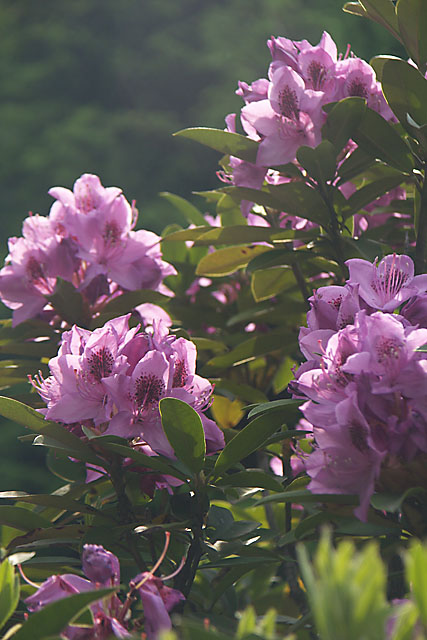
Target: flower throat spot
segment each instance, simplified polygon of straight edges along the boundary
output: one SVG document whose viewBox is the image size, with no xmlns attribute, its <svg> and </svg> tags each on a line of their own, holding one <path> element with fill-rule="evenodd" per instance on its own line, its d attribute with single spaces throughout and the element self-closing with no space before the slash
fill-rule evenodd
<svg viewBox="0 0 427 640">
<path fill-rule="evenodd" d="M 113 368 L 114 360 L 113 356 L 107 347 L 103 347 L 90 355 L 87 361 L 88 366 L 90 374 L 94 377 L 96 381 L 100 382 L 102 378 L 110 376 Z"/>
<path fill-rule="evenodd" d="M 153 374 L 148 375 L 144 374 L 137 379 L 135 387 L 134 399 L 139 408 L 151 406 L 157 403 L 162 396 L 165 390 L 165 386 L 163 382 Z"/>
<path fill-rule="evenodd" d="M 279 102 L 282 115 L 290 119 L 299 120 L 299 111 L 297 95 L 295 91 L 288 86 L 286 86 L 279 92 Z"/>
<path fill-rule="evenodd" d="M 324 66 L 317 61 L 313 60 L 308 67 L 307 72 L 308 75 L 311 80 L 312 84 L 314 90 L 320 90 L 324 84 L 326 77 L 326 70 Z"/>
</svg>

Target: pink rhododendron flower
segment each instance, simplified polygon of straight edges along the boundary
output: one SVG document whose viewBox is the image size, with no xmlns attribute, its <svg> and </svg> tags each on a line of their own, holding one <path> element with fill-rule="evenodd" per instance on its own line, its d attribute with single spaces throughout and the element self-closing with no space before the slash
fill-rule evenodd
<svg viewBox="0 0 427 640">
<path fill-rule="evenodd" d="M 152 289 L 169 295 L 173 293 L 162 283 L 165 277 L 176 274 L 174 267 L 162 260 L 158 236 L 150 231 L 134 229 L 137 217 L 136 209 L 127 202 L 120 189 L 113 187 L 102 187 L 99 177 L 89 174 L 85 174 L 76 181 L 73 191 L 60 187 L 52 188 L 49 193 L 56 198 L 48 217 L 34 215 L 25 220 L 23 226 L 23 237 L 9 239 L 9 251 L 4 268 L 0 272 L 0 297 L 4 304 L 13 310 L 13 326 L 41 314 L 58 317 L 47 299 L 54 293 L 58 277 L 70 282 L 82 294 L 84 303 L 88 305 L 90 313 L 96 313 L 112 296 L 116 296 L 125 290 Z"/>
<path fill-rule="evenodd" d="M 392 311 L 413 296 L 427 291 L 427 274 L 414 276 L 414 265 L 412 259 L 405 255 L 391 254 L 382 259 L 378 265 L 374 261 L 373 265 L 363 259 L 351 259 L 346 262 L 350 273 L 349 284 L 357 283 L 359 287 L 359 295 L 367 304 L 376 309 L 387 311 Z"/>
<path fill-rule="evenodd" d="M 134 593 L 138 593 L 143 605 L 145 622 L 144 627 L 148 639 L 153 640 L 157 638 L 159 631 L 172 628 L 169 613 L 178 602 L 185 599 L 182 593 L 175 589 L 166 587 L 163 581 L 168 578 L 157 578 L 152 573 L 146 572 L 136 576 L 129 584 L 130 590 L 124 603 L 114 594 L 91 605 L 93 625 L 89 627 L 70 625 L 63 630 L 61 636 L 70 640 L 108 640 L 113 636 L 119 638 L 132 637 L 127 628 L 126 617 Z M 24 600 L 30 612 L 38 611 L 47 605 L 68 596 L 111 586 L 120 587 L 120 568 L 118 558 L 100 545 L 87 545 L 83 546 L 82 567 L 88 579 L 72 574 L 51 576 L 40 586 L 34 594 Z"/>
<path fill-rule="evenodd" d="M 47 379 L 37 376 L 33 384 L 48 406 L 42 411 L 46 418 L 62 422 L 79 434 L 81 422 L 101 433 L 111 434 L 134 440 L 138 445 L 148 444 L 154 452 L 174 458 L 174 453 L 163 431 L 158 405 L 162 397 L 175 397 L 191 405 L 200 415 L 205 432 L 208 453 L 216 451 L 225 446 L 222 433 L 215 423 L 204 415 L 204 411 L 209 407 L 212 387 L 208 380 L 196 374 L 196 346 L 188 340 L 169 335 L 168 322 L 163 322 L 163 314 L 155 312 L 151 304 L 148 312 L 153 326 L 139 332 L 139 326 L 129 329 L 128 325 L 130 314 L 107 322 L 104 326 L 91 332 L 74 326 L 70 331 L 64 333 L 58 355 L 49 361 L 50 375 Z"/>
<path fill-rule="evenodd" d="M 413 263 L 407 256 L 389 255 L 378 266 L 359 259 L 349 260 L 350 279 L 345 287 L 321 287 L 310 300 L 312 307 L 307 316 L 309 326 L 300 331 L 300 348 L 307 361 L 302 364 L 290 386 L 296 395 L 307 400 L 301 409 L 305 419 L 312 426 L 315 445 L 312 453 L 301 457 L 301 462 L 311 478 L 309 489 L 315 493 L 351 493 L 359 495 L 360 505 L 355 512 L 359 518 L 366 518 L 371 497 L 390 469 L 405 469 L 414 463 L 420 463 L 427 457 L 427 402 L 424 395 L 427 382 L 427 356 L 419 348 L 427 343 L 427 329 L 411 324 L 411 308 L 417 313 L 417 299 L 422 304 L 426 282 L 425 276 L 413 276 Z M 390 313 L 409 298 L 408 317 Z"/>
</svg>

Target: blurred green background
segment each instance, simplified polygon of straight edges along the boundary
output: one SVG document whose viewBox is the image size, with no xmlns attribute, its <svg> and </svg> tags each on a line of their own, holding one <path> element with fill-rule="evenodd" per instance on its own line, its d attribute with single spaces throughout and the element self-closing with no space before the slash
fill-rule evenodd
<svg viewBox="0 0 427 640">
<path fill-rule="evenodd" d="M 381 27 L 341 12 L 342 0 L 149 0 L 41 0 L 0 0 L 0 147 L 3 159 L 0 166 L 1 257 L 7 253 L 7 236 L 20 234 L 22 221 L 29 211 L 47 214 L 52 201 L 47 192 L 51 186 L 60 185 L 71 188 L 76 178 L 85 172 L 97 173 L 105 186 L 121 186 L 128 200 L 136 199 L 140 214 L 139 225 L 159 232 L 170 222 L 180 222 L 179 216 L 157 193 L 167 190 L 191 199 L 191 192 L 217 187 L 217 154 L 188 141 L 172 137 L 172 133 L 188 126 L 224 127 L 224 115 L 238 111 L 243 103 L 234 93 L 238 80 L 249 82 L 266 75 L 270 57 L 265 41 L 272 35 L 307 39 L 316 45 L 324 29 L 330 32 L 343 53 L 350 42 L 353 52 L 366 59 L 380 53 L 402 54 L 396 42 Z M 35 448 L 16 441 L 17 428 L 4 423 L 0 436 L 3 452 L 1 489 L 45 490 L 49 477 Z"/>
</svg>

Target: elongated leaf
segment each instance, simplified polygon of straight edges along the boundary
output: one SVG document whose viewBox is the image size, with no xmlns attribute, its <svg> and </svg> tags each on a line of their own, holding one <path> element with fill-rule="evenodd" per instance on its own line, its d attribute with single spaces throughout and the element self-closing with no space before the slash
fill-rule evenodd
<svg viewBox="0 0 427 640">
<path fill-rule="evenodd" d="M 67 497 L 63 496 L 47 494 L 30 494 L 20 491 L 2 491 L 0 494 L 0 500 L 5 499 L 9 500 L 13 499 L 32 504 L 48 507 L 52 507 L 75 512 L 78 513 L 90 513 L 94 514 L 98 511 L 94 508 Z"/>
<path fill-rule="evenodd" d="M 348 198 L 346 207 L 341 211 L 346 218 L 358 212 L 366 206 L 372 203 L 378 198 L 387 193 L 404 182 L 407 177 L 403 174 L 396 172 L 396 175 L 382 178 L 378 180 L 371 182 L 359 189 Z"/>
<path fill-rule="evenodd" d="M 39 514 L 18 506 L 12 506 L 0 505 L 0 524 L 4 524 L 22 531 L 30 531 L 34 529 L 51 527 L 51 523 Z"/>
<path fill-rule="evenodd" d="M 89 310 L 80 292 L 69 282 L 58 278 L 53 294 L 47 298 L 59 315 L 70 324 L 77 324 L 80 326 L 87 326 L 90 320 Z"/>
<path fill-rule="evenodd" d="M 250 260 L 268 250 L 268 247 L 259 245 L 253 246 L 236 246 L 220 249 L 212 253 L 207 254 L 198 264 L 196 272 L 197 275 L 212 276 L 221 276 L 228 275 L 247 265 Z"/>
<path fill-rule="evenodd" d="M 254 506 L 256 506 L 272 502 L 284 502 L 282 503 L 292 502 L 297 504 L 312 503 L 327 503 L 353 505 L 358 505 L 359 501 L 358 496 L 342 494 L 316 494 L 306 490 L 297 490 L 293 491 L 287 491 L 264 497 L 257 501 Z"/>
<path fill-rule="evenodd" d="M 113 313 L 118 315 L 127 313 L 140 304 L 145 303 L 161 304 L 168 301 L 169 297 L 156 291 L 150 290 L 138 290 L 134 291 L 128 291 L 115 298 L 103 307 L 102 312 L 105 313 Z"/>
<path fill-rule="evenodd" d="M 218 486 L 250 487 L 254 487 L 276 491 L 283 491 L 283 486 L 271 475 L 259 470 L 247 470 L 245 471 L 239 472 L 223 477 L 216 482 Z"/>
<path fill-rule="evenodd" d="M 252 418 L 259 415 L 273 411 L 281 410 L 285 416 L 291 417 L 293 419 L 298 413 L 298 407 L 302 405 L 304 401 L 299 400 L 287 399 L 281 399 L 258 405 L 252 409 L 248 414 L 248 418 Z"/>
<path fill-rule="evenodd" d="M 189 469 L 195 473 L 200 472 L 203 467 L 206 450 L 206 445 L 205 436 L 200 416 L 190 405 L 176 398 L 163 398 L 160 402 L 160 410 L 164 432 L 178 459 L 184 463 Z"/>
<path fill-rule="evenodd" d="M 396 9 L 400 34 L 404 44 L 411 58 L 416 62 L 420 69 L 424 75 L 427 59 L 427 44 L 426 40 L 427 26 L 427 3 L 423 0 L 399 0 Z"/>
<path fill-rule="evenodd" d="M 245 244 L 257 242 L 271 242 L 272 236 L 276 235 L 278 231 L 271 228 L 245 225 L 232 225 L 234 226 L 220 227 L 213 228 L 197 238 L 195 241 L 195 246 L 224 245 L 232 245 Z"/>
<path fill-rule="evenodd" d="M 392 0 L 361 0 L 361 3 L 366 10 L 368 17 L 379 24 L 386 28 L 397 40 L 401 41 L 395 8 Z"/>
<path fill-rule="evenodd" d="M 104 443 L 102 447 L 125 458 L 129 458 L 134 461 L 142 467 L 153 470 L 161 474 L 170 475 L 185 480 L 185 475 L 168 463 L 169 461 L 161 456 L 148 456 L 139 451 L 133 449 L 129 447 L 113 443 Z"/>
<path fill-rule="evenodd" d="M 303 182 L 290 182 L 279 185 L 273 185 L 269 187 L 269 192 L 279 204 L 279 210 L 291 215 L 296 215 L 321 225 L 327 225 L 329 221 L 329 212 L 326 205 L 317 191 Z"/>
<path fill-rule="evenodd" d="M 214 357 L 206 363 L 206 367 L 210 372 L 212 368 L 219 369 L 226 368 L 232 366 L 237 366 L 273 351 L 286 348 L 291 348 L 291 337 L 289 333 L 281 331 L 276 333 L 272 332 L 254 337 L 242 343 L 230 352 L 226 354 Z"/>
<path fill-rule="evenodd" d="M 258 143 L 242 135 L 221 130 L 209 128 L 200 127 L 198 128 L 190 128 L 179 131 L 173 135 L 180 136 L 193 140 L 220 152 L 225 154 L 234 156 L 255 164 L 258 147 Z"/>
<path fill-rule="evenodd" d="M 256 418 L 243 429 L 228 443 L 220 454 L 217 460 L 214 469 L 215 476 L 222 474 L 228 469 L 254 451 L 260 448 L 265 441 L 283 424 L 282 414 L 280 411 Z"/>
<path fill-rule="evenodd" d="M 175 242 L 190 241 L 194 241 L 205 234 L 212 229 L 211 227 L 205 225 L 201 226 L 197 226 L 197 227 L 180 230 L 170 233 L 169 233 L 162 238 L 162 243 Z"/>
<path fill-rule="evenodd" d="M 231 186 L 232 187 L 225 187 L 221 190 L 228 195 L 238 204 L 243 200 L 247 200 L 265 207 L 280 210 L 281 208 L 281 204 L 279 200 L 275 198 L 271 192 L 263 190 L 259 190 L 251 188 Z"/>
<path fill-rule="evenodd" d="M 224 343 L 220 342 L 219 340 L 211 339 L 203 337 L 192 337 L 191 340 L 196 346 L 198 351 L 209 350 L 215 353 L 222 353 L 226 351 L 226 347 Z"/>
<path fill-rule="evenodd" d="M 99 590 L 76 594 L 49 604 L 39 611 L 33 613 L 13 637 L 16 640 L 43 640 L 53 635 L 60 634 L 63 629 L 82 613 L 92 603 L 114 593 L 115 589 L 101 589 Z"/>
<path fill-rule="evenodd" d="M 286 266 L 280 266 L 256 271 L 252 274 L 251 283 L 251 288 L 253 296 L 256 302 L 266 300 L 276 295 L 286 289 L 295 285 L 295 277 L 291 269 Z"/>
<path fill-rule="evenodd" d="M 192 203 L 178 195 L 167 192 L 161 192 L 159 195 L 167 200 L 183 214 L 189 223 L 192 223 L 196 225 L 206 225 L 207 223 L 205 218 L 203 214 Z"/>
<path fill-rule="evenodd" d="M 383 69 L 382 86 L 387 101 L 404 128 L 412 134 L 414 129 L 409 123 L 407 113 L 418 126 L 427 125 L 427 81 L 419 72 L 416 68 L 405 61 L 397 59 L 390 59 L 385 62 Z"/>
<path fill-rule="evenodd" d="M 346 2 L 344 5 L 343 10 L 348 13 L 362 17 L 368 17 L 366 9 L 357 1 L 358 2 Z"/>
<path fill-rule="evenodd" d="M 357 97 L 350 97 L 342 100 L 335 104 L 329 113 L 325 124 L 322 130 L 323 137 L 325 137 L 334 145 L 336 152 L 340 152 L 347 143 L 349 139 L 353 137 L 354 132 L 362 120 L 364 115 L 366 106 L 364 99 Z"/>
<path fill-rule="evenodd" d="M 313 178 L 319 183 L 323 184 L 333 179 L 336 171 L 336 150 L 333 144 L 328 140 L 323 140 L 317 147 L 313 148 L 306 146 L 300 147 L 297 152 L 297 160 L 307 172 L 309 176 Z"/>
<path fill-rule="evenodd" d="M 4 559 L 0 565 L 0 629 L 1 629 L 15 610 L 19 600 L 20 587 L 19 578 L 15 573 L 14 568 L 11 564 L 8 559 Z"/>
<path fill-rule="evenodd" d="M 42 415 L 32 408 L 14 399 L 0 396 L 0 415 L 12 421 L 25 426 L 37 433 L 51 437 L 55 440 L 63 445 L 73 455 L 81 460 L 95 464 L 102 464 L 102 462 L 91 450 L 85 443 L 56 423 L 44 419 Z"/>
<path fill-rule="evenodd" d="M 414 161 L 408 146 L 393 127 L 393 126 L 372 109 L 366 108 L 362 122 L 354 133 L 353 138 L 362 149 L 373 157 L 381 160 L 403 172 L 410 173 L 414 166 Z M 390 62 L 387 62 L 383 69 L 385 74 Z M 394 106 L 390 104 L 391 107 L 394 111 Z"/>
</svg>

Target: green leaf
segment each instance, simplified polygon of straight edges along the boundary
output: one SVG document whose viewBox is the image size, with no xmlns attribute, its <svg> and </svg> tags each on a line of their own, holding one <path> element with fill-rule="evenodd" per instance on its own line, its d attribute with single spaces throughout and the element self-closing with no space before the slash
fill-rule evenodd
<svg viewBox="0 0 427 640">
<path fill-rule="evenodd" d="M 361 0 L 361 3 L 365 9 L 367 14 L 366 16 L 387 29 L 396 39 L 400 40 L 399 28 L 394 4 L 393 4 L 392 0 Z"/>
<path fill-rule="evenodd" d="M 198 128 L 190 128 L 179 131 L 173 135 L 177 136 L 181 136 L 198 142 L 224 154 L 231 155 L 255 164 L 258 147 L 258 143 L 240 134 L 209 128 L 200 127 Z"/>
<path fill-rule="evenodd" d="M 19 577 L 16 575 L 13 567 L 7 559 L 4 559 L 0 565 L 0 629 L 1 629 L 16 609 L 19 599 L 20 588 Z"/>
<path fill-rule="evenodd" d="M 291 269 L 286 266 L 278 266 L 267 269 L 257 270 L 252 274 L 251 283 L 251 288 L 253 296 L 256 302 L 266 300 L 276 295 L 285 289 L 295 285 L 295 277 Z"/>
<path fill-rule="evenodd" d="M 337 102 L 329 113 L 325 124 L 322 130 L 322 135 L 330 141 L 334 146 L 337 153 L 341 151 L 345 146 L 349 139 L 353 137 L 354 132 L 362 120 L 365 112 L 366 106 L 365 99 L 358 97 L 350 97 Z"/>
<path fill-rule="evenodd" d="M 406 556 L 406 570 L 408 582 L 411 586 L 415 602 L 424 628 L 427 628 L 427 546 L 422 544 L 418 541 L 412 543 L 411 547 Z"/>
<path fill-rule="evenodd" d="M 90 604 L 114 593 L 115 589 L 101 589 L 99 590 L 76 594 L 49 604 L 39 611 L 33 613 L 13 637 L 16 640 L 44 640 L 48 637 L 61 633 L 66 626 L 85 611 Z"/>
<path fill-rule="evenodd" d="M 271 228 L 245 225 L 232 225 L 234 226 L 220 227 L 213 228 L 198 237 L 195 241 L 195 246 L 226 245 L 232 245 L 245 244 L 257 242 L 270 242 L 272 237 L 279 232 L 275 229 Z"/>
<path fill-rule="evenodd" d="M 359 505 L 359 496 L 342 494 L 316 494 L 306 490 L 296 490 L 294 491 L 286 491 L 258 499 L 254 506 L 261 505 L 272 502 L 285 503 L 290 502 L 298 504 L 313 503 L 327 503 L 351 505 Z"/>
<path fill-rule="evenodd" d="M 268 208 L 280 210 L 281 206 L 279 201 L 269 191 L 253 189 L 253 188 L 230 186 L 232 187 L 223 187 L 222 192 L 230 196 L 236 203 L 240 204 L 242 200 L 247 200 Z"/>
<path fill-rule="evenodd" d="M 220 249 L 212 253 L 207 254 L 199 263 L 197 267 L 196 274 L 206 276 L 222 276 L 232 274 L 237 270 L 247 265 L 250 260 L 268 250 L 268 247 L 259 245 L 253 246 L 236 246 Z"/>
<path fill-rule="evenodd" d="M 240 344 L 234 349 L 226 354 L 214 357 L 206 363 L 206 369 L 211 372 L 212 369 L 220 369 L 232 366 L 237 366 L 250 361 L 258 357 L 277 350 L 283 350 L 284 346 L 289 349 L 293 348 L 290 338 L 290 333 L 281 331 L 277 332 L 270 331 L 270 333 L 256 336 Z"/>
<path fill-rule="evenodd" d="M 183 214 L 189 223 L 195 224 L 196 226 L 201 225 L 207 225 L 206 219 L 202 213 L 192 203 L 178 195 L 167 192 L 161 192 L 159 195 L 167 200 Z"/>
<path fill-rule="evenodd" d="M 255 401 L 260 402 L 266 402 L 268 397 L 260 390 L 248 385 L 234 382 L 226 378 L 211 378 L 211 382 L 215 385 L 215 391 L 226 390 L 236 397 L 247 402 L 251 402 Z"/>
<path fill-rule="evenodd" d="M 102 310 L 102 314 L 110 313 L 109 314 L 123 315 L 140 304 L 145 303 L 161 304 L 169 301 L 169 297 L 156 291 L 150 290 L 138 290 L 134 291 L 128 291 L 115 298 L 105 305 Z"/>
<path fill-rule="evenodd" d="M 125 458 L 129 458 L 137 463 L 142 467 L 153 470 L 161 474 L 165 474 L 185 480 L 186 476 L 181 472 L 171 465 L 169 460 L 160 456 L 148 456 L 130 447 L 114 443 L 109 443 L 107 442 L 103 444 L 103 448 L 119 455 Z"/>
<path fill-rule="evenodd" d="M 329 212 L 324 202 L 318 192 L 303 182 L 290 182 L 282 184 L 269 186 L 269 191 L 271 195 L 278 204 L 277 208 L 281 211 L 285 211 L 288 215 L 296 215 L 316 223 L 324 226 L 329 223 Z"/>
<path fill-rule="evenodd" d="M 47 494 L 30 494 L 20 491 L 2 491 L 0 494 L 0 500 L 5 499 L 11 500 L 12 499 L 32 504 L 48 507 L 52 507 L 70 511 L 77 513 L 90 513 L 95 514 L 97 510 L 76 500 L 63 496 Z"/>
<path fill-rule="evenodd" d="M 293 421 L 298 415 L 298 408 L 305 402 L 301 400 L 285 399 L 280 399 L 255 406 L 248 414 L 248 418 L 250 418 L 273 411 L 274 412 L 279 409 L 282 410 L 289 421 L 289 417 Z"/>
<path fill-rule="evenodd" d="M 51 523 L 39 514 L 19 506 L 10 506 L 0 505 L 0 524 L 6 525 L 22 531 L 30 531 L 41 528 L 41 529 L 50 527 Z"/>
<path fill-rule="evenodd" d="M 405 175 L 396 171 L 395 175 L 388 176 L 371 182 L 359 189 L 350 196 L 347 201 L 347 205 L 343 209 L 342 213 L 345 218 L 347 218 L 356 213 L 357 213 L 366 206 L 372 203 L 381 196 L 387 193 L 404 182 L 407 179 Z"/>
<path fill-rule="evenodd" d="M 84 327 L 88 326 L 90 319 L 89 311 L 85 302 L 82 296 L 72 284 L 58 277 L 53 295 L 47 296 L 47 299 L 62 318 L 70 324 L 77 324 Z"/>
<path fill-rule="evenodd" d="M 383 67 L 382 86 L 384 94 L 391 108 L 403 126 L 412 136 L 414 129 L 409 123 L 408 118 L 408 114 L 419 127 L 427 124 L 427 81 L 416 68 L 405 61 L 398 59 L 388 59 Z"/>
<path fill-rule="evenodd" d="M 334 144 L 328 140 L 323 140 L 315 149 L 308 146 L 303 146 L 298 149 L 296 156 L 298 161 L 307 172 L 310 177 L 315 179 L 319 184 L 324 184 L 334 178 L 336 171 L 336 157 L 337 153 Z"/>
<path fill-rule="evenodd" d="M 427 3 L 423 0 L 399 0 L 396 7 L 397 16 L 400 34 L 410 57 L 416 62 L 421 72 L 424 74 L 426 70 L 427 54 L 427 42 L 426 38 L 427 28 Z"/>
<path fill-rule="evenodd" d="M 221 478 L 215 483 L 219 486 L 248 487 L 260 488 L 275 491 L 282 491 L 283 487 L 280 482 L 276 480 L 273 476 L 260 470 L 244 470 L 246 471 L 238 472 Z"/>
<path fill-rule="evenodd" d="M 214 472 L 216 476 L 222 474 L 228 469 L 254 451 L 259 449 L 263 444 L 284 422 L 282 412 L 278 412 L 260 416 L 251 422 L 243 429 L 230 441 L 227 444 L 219 456 L 214 467 Z"/>
<path fill-rule="evenodd" d="M 396 56 L 386 55 L 380 55 L 374 57 L 370 60 L 370 64 L 373 68 L 375 72 L 378 81 L 382 83 L 382 76 L 385 63 L 389 60 L 402 60 Z"/>
<path fill-rule="evenodd" d="M 346 2 L 343 8 L 343 11 L 348 13 L 362 17 L 367 17 L 367 12 L 365 8 L 357 1 L 358 2 Z"/>
<path fill-rule="evenodd" d="M 176 398 L 163 398 L 160 402 L 160 410 L 163 428 L 167 438 L 173 449 L 178 459 L 184 463 L 188 468 L 196 474 L 200 472 L 203 467 L 206 450 L 206 445 L 205 436 L 200 416 L 190 405 Z"/>
<path fill-rule="evenodd" d="M 57 423 L 45 420 L 43 416 L 34 409 L 14 399 L 0 396 L 0 415 L 12 421 L 25 426 L 37 433 L 51 437 L 70 451 L 70 455 L 84 461 L 99 465 L 103 462 L 96 456 L 86 444 L 73 434 L 67 431 Z"/>
<path fill-rule="evenodd" d="M 362 149 L 373 157 L 381 160 L 403 172 L 407 173 L 411 173 L 414 166 L 414 161 L 412 155 L 408 146 L 393 126 L 372 109 L 366 108 L 363 119 L 353 136 L 354 140 Z M 384 68 L 384 75 L 390 63 L 390 62 L 387 62 Z M 394 111 L 393 105 L 390 105 Z"/>
</svg>

